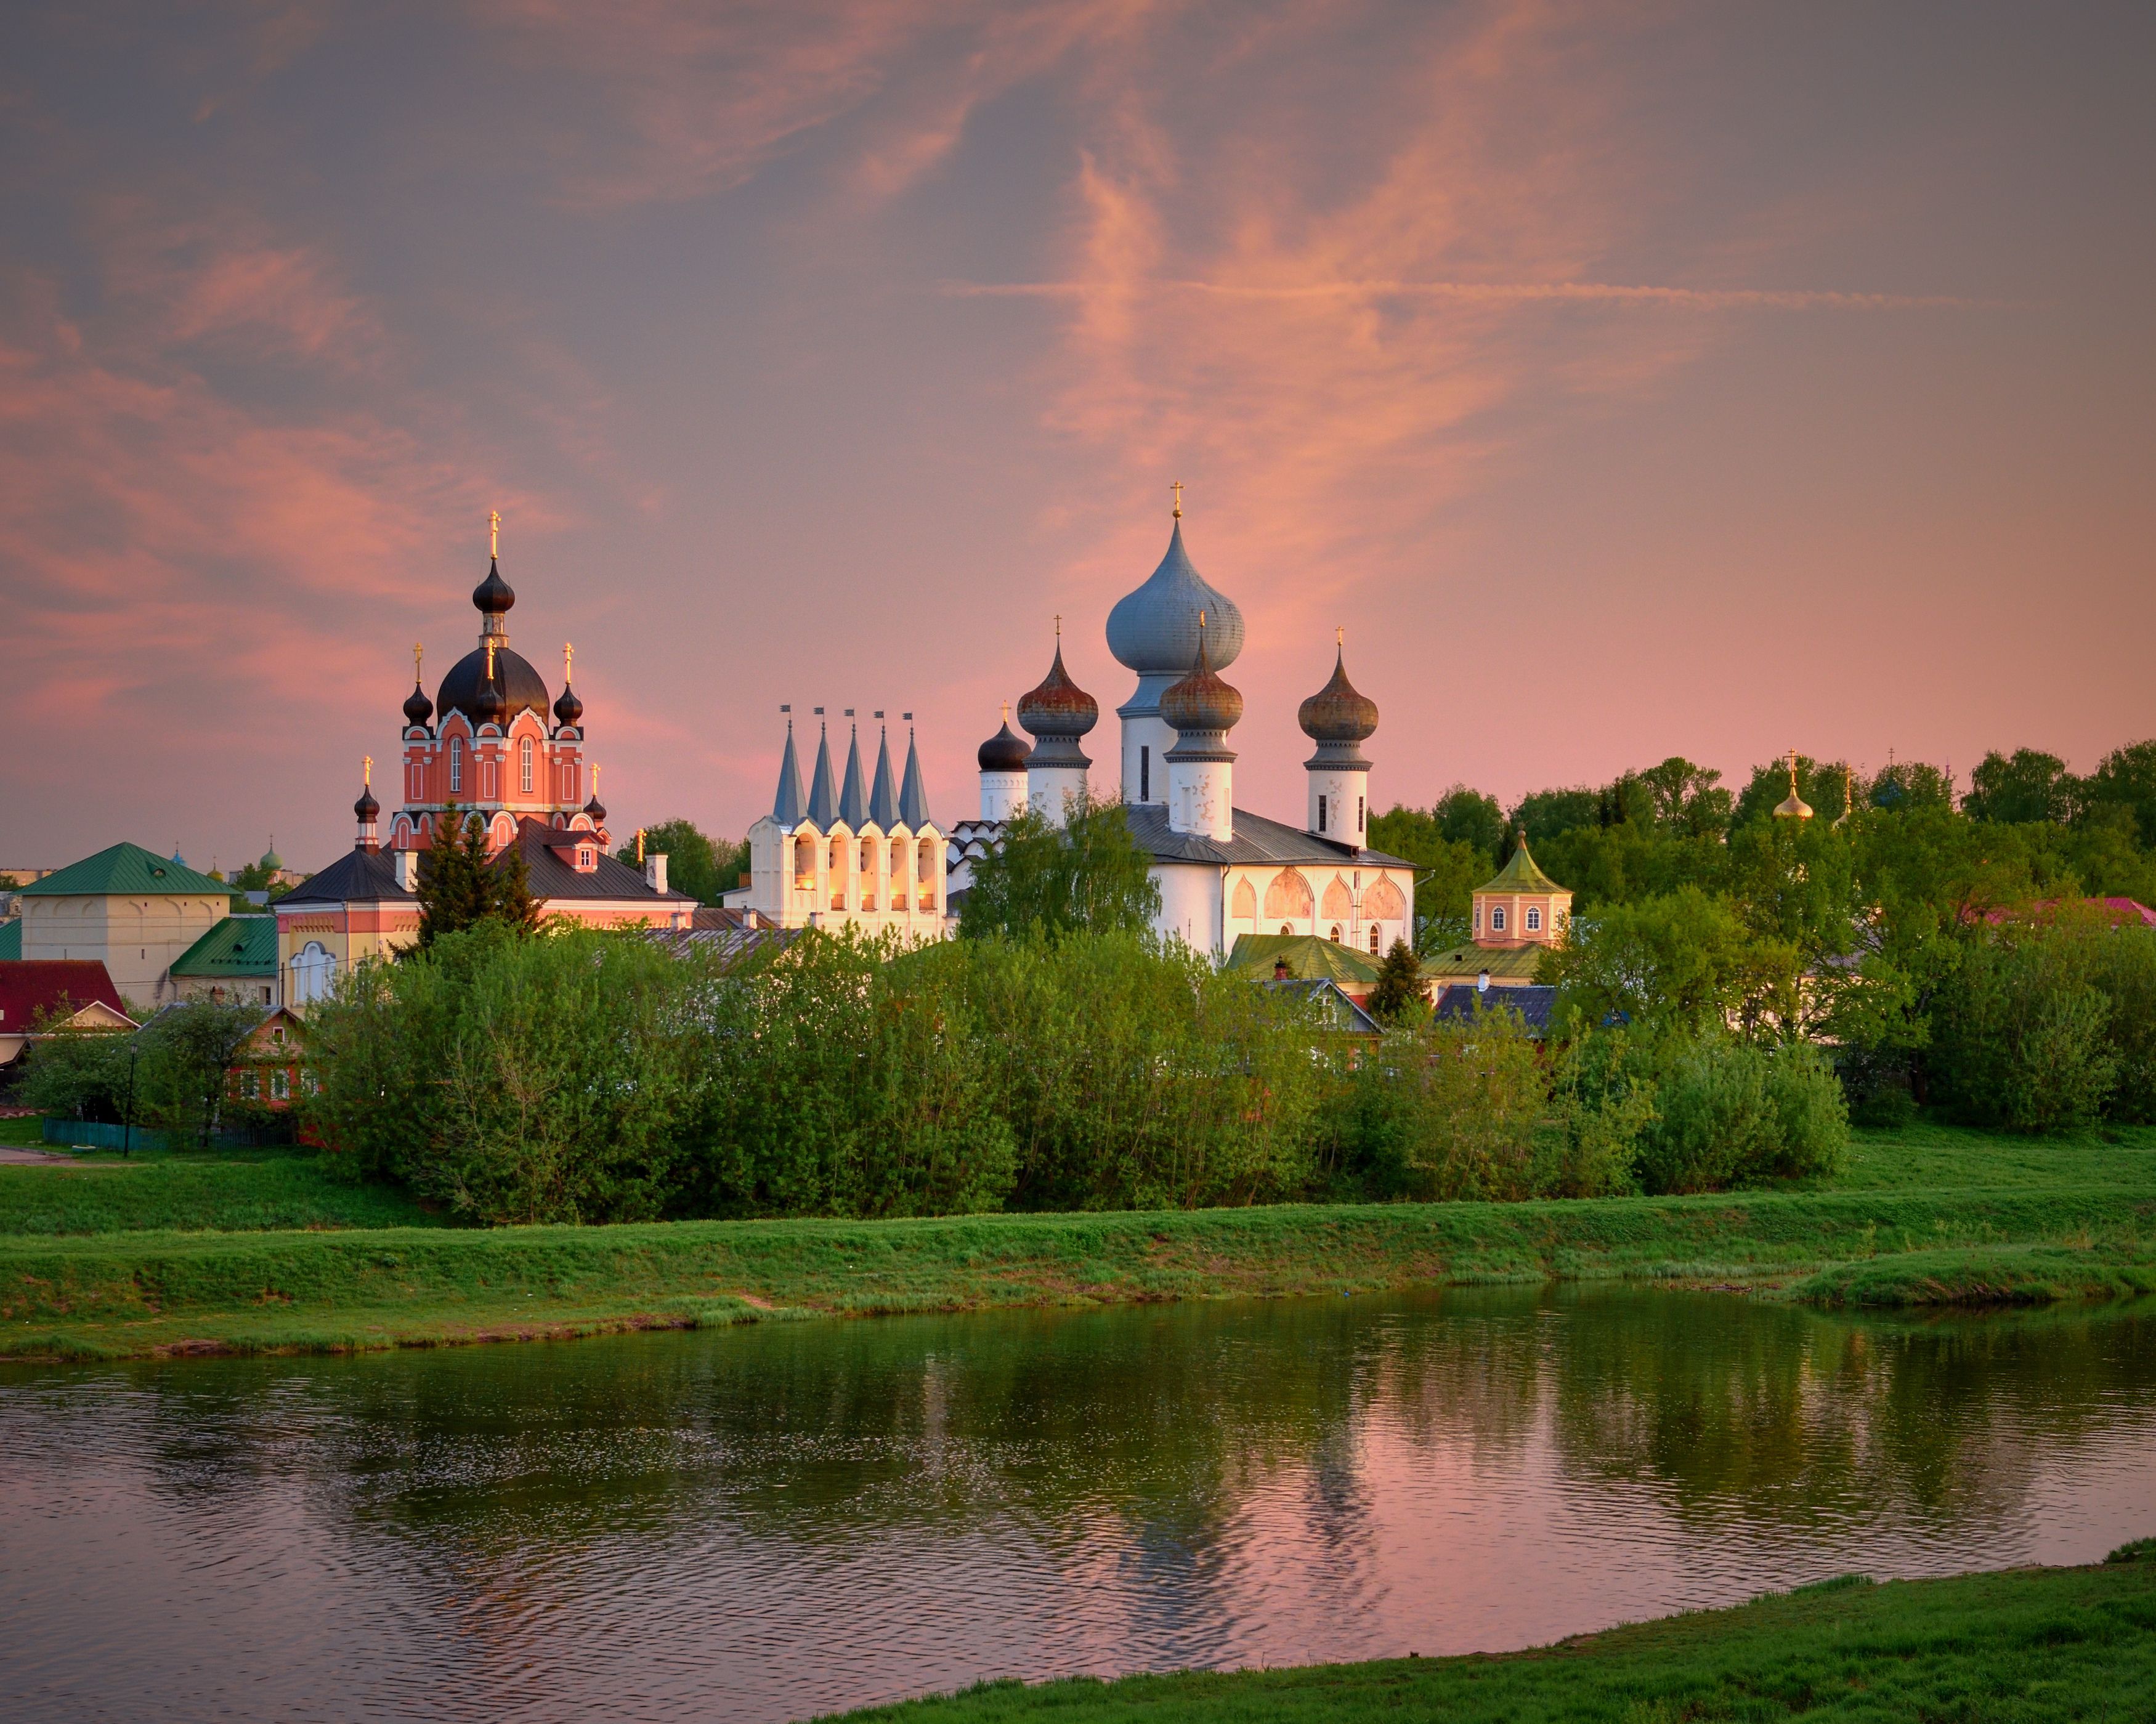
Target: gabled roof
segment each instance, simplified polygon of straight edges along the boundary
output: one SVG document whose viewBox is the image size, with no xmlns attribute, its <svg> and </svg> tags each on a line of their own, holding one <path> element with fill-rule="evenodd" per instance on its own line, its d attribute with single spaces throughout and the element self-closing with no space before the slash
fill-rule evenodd
<svg viewBox="0 0 2156 1724">
<path fill-rule="evenodd" d="M 1403 859 L 1326 839 L 1239 808 L 1232 811 L 1233 836 L 1224 842 L 1171 831 L 1167 808 L 1153 804 L 1126 804 L 1125 812 L 1135 839 L 1157 860 L 1234 865 L 1296 864 L 1410 867 Z"/>
<path fill-rule="evenodd" d="M 1558 991 L 1553 986 L 1496 987 L 1484 992 L 1471 984 L 1450 984 L 1439 989 L 1433 1014 L 1440 1020 L 1451 1021 L 1471 1020 L 1478 1012 L 1508 1009 L 1518 1013 L 1529 1035 L 1539 1039 L 1548 1033 Z"/>
<path fill-rule="evenodd" d="M 0 923 L 0 962 L 22 960 L 22 921 L 18 916 Z"/>
<path fill-rule="evenodd" d="M 102 895 L 141 896 L 165 895 L 228 895 L 231 889 L 172 859 L 159 856 L 136 844 L 122 841 L 20 889 L 23 896 Z"/>
<path fill-rule="evenodd" d="M 105 1005 L 126 1019 L 126 1008 L 103 962 L 79 960 L 0 961 L 0 1033 L 16 1034 L 28 1032 L 41 1015 L 56 1012 L 66 1015 L 93 1003 Z"/>
<path fill-rule="evenodd" d="M 275 901 L 278 909 L 311 903 L 416 902 L 414 895 L 398 883 L 393 850 L 355 849 Z"/>
<path fill-rule="evenodd" d="M 1522 837 L 1505 866 L 1488 881 L 1474 890 L 1478 893 L 1516 894 L 1565 894 L 1569 890 L 1550 880 L 1532 859 L 1526 839 Z"/>
<path fill-rule="evenodd" d="M 171 966 L 170 974 L 180 977 L 242 977 L 268 978 L 278 974 L 277 926 L 274 914 L 229 916 L 213 926 Z"/>
<path fill-rule="evenodd" d="M 1299 999 L 1313 1007 L 1325 1020 L 1326 1028 L 1333 1032 L 1380 1038 L 1383 1030 L 1369 1013 L 1331 979 L 1264 979 L 1259 983 L 1267 990 Z"/>
<path fill-rule="evenodd" d="M 528 815 L 518 818 L 515 843 L 524 856 L 531 896 L 542 902 L 563 900 L 649 900 L 653 903 L 695 901 L 680 891 L 654 892 L 639 870 L 599 849 L 595 870 L 583 873 L 562 858 L 553 847 L 572 837 L 584 837 L 597 844 L 597 834 L 568 834 L 541 819 Z"/>
<path fill-rule="evenodd" d="M 1537 972 L 1543 952 L 1550 948 L 1543 943 L 1531 943 L 1512 947 L 1482 947 L 1471 943 L 1451 948 L 1423 960 L 1420 972 L 1425 977 L 1475 977 L 1486 972 L 1493 977 L 1522 978 L 1530 983 Z"/>
<path fill-rule="evenodd" d="M 1291 978 L 1304 981 L 1329 980 L 1364 988 L 1376 983 L 1379 968 L 1378 962 L 1351 947 L 1313 935 L 1240 934 L 1223 967 L 1229 970 L 1254 972 L 1260 980 L 1273 979 L 1276 964 L 1286 962 Z"/>
</svg>

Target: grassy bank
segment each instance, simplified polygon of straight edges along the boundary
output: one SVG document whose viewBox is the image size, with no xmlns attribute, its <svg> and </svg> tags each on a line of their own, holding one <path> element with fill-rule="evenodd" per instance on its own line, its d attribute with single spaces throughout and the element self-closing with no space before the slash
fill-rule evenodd
<svg viewBox="0 0 2156 1724">
<path fill-rule="evenodd" d="M 1772 1287 L 1823 1304 L 1874 1306 L 2014 1301 L 2131 1292 L 2156 1286 L 2156 1132 L 2033 1142 L 1922 1127 L 1861 1137 L 1841 1189 L 1540 1203 L 1296 1206 L 1176 1213 L 985 1216 L 889 1222 L 793 1220 L 475 1229 L 406 1224 L 429 1221 L 396 1193 L 336 1184 L 291 1156 L 0 1168 L 0 1355 L 29 1357 L 113 1356 L 170 1351 L 346 1348 L 868 1312 L 1368 1291 L 1451 1283 L 1610 1279 Z"/>
<path fill-rule="evenodd" d="M 1450 1723 L 1676 1724 L 1682 1720 L 2134 1720 L 2156 1716 L 2156 1563 L 2137 1562 L 2081 1568 L 2035 1569 L 1908 1583 L 1832 1582 L 1728 1609 L 1666 1618 L 1522 1653 L 1271 1670 L 985 1686 L 958 1695 L 846 1715 L 850 1724 L 1106 1724 L 1106 1721 L 1270 1721 L 1441 1718 Z"/>
</svg>

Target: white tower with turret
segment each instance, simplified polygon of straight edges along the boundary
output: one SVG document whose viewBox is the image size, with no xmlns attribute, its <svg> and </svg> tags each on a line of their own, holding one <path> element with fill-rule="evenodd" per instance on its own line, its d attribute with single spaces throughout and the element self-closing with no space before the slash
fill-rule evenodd
<svg viewBox="0 0 2156 1724">
<path fill-rule="evenodd" d="M 1099 718 L 1098 702 L 1070 680 L 1061 657 L 1059 618 L 1055 658 L 1045 681 L 1021 698 L 1017 709 L 1020 724 L 1036 739 L 1026 763 L 1027 802 L 1032 811 L 1052 825 L 1060 826 L 1073 799 L 1081 807 L 1089 797 L 1088 769 L 1091 763 L 1080 746 L 1080 740 L 1094 728 Z"/>
<path fill-rule="evenodd" d="M 1374 733 L 1379 719 L 1375 704 L 1354 689 L 1344 673 L 1344 637 L 1336 632 L 1336 668 L 1326 687 L 1301 703 L 1298 715 L 1299 727 L 1318 745 L 1306 766 L 1308 776 L 1306 830 L 1316 836 L 1361 848 L 1366 844 L 1369 814 L 1368 782 L 1372 763 L 1361 754 L 1359 745 Z"/>
</svg>

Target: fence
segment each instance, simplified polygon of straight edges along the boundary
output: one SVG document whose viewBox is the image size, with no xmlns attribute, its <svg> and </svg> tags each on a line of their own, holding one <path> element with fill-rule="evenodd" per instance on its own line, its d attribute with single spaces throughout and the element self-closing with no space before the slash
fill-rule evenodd
<svg viewBox="0 0 2156 1724">
<path fill-rule="evenodd" d="M 119 1150 L 130 1147 L 142 1151 L 164 1151 L 172 1147 L 170 1134 L 139 1125 L 133 1126 L 131 1137 L 127 1128 L 121 1124 L 86 1121 L 48 1116 L 42 1121 L 43 1141 L 54 1144 Z M 253 1147 L 290 1142 L 290 1132 L 274 1133 L 258 1131 L 219 1129 L 209 1134 L 210 1147 L 225 1148 Z"/>
</svg>

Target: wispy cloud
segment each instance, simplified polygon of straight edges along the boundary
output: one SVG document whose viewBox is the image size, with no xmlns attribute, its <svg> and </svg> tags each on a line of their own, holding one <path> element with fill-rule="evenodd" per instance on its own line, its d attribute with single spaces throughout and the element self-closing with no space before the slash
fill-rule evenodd
<svg viewBox="0 0 2156 1724">
<path fill-rule="evenodd" d="M 1494 304 L 1636 303 L 1697 310 L 1859 310 L 2015 309 L 2015 302 L 1943 295 L 1922 295 L 1826 290 L 1707 289 L 1591 282 L 1522 283 L 1518 282 L 1358 280 L 1274 285 L 1185 280 L 1165 280 L 1147 283 L 1075 280 L 1007 283 L 945 282 L 939 290 L 951 296 L 1061 300 L 1189 293 L 1253 300 L 1361 300 L 1427 298 Z"/>
</svg>

